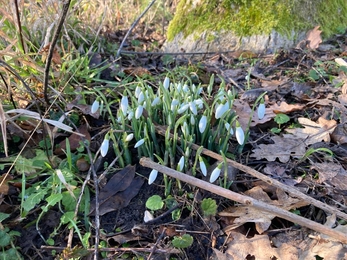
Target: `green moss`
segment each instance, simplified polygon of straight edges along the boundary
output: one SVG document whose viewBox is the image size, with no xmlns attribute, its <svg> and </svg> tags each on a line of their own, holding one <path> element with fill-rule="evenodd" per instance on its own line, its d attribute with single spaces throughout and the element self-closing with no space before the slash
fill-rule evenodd
<svg viewBox="0 0 347 260">
<path fill-rule="evenodd" d="M 263 34 L 269 34 L 273 29 L 284 35 L 291 35 L 292 31 L 307 29 L 319 25 L 325 34 L 325 36 L 329 36 L 343 26 L 347 27 L 347 4 L 346 0 L 333 0 L 329 1 L 319 0 L 314 1 L 304 0 L 270 0 L 266 1 L 262 0 L 203 0 L 200 5 L 193 6 L 193 0 L 181 0 L 179 4 L 175 15 L 169 26 L 167 34 L 167 38 L 170 42 L 181 31 L 186 37 L 194 31 L 197 35 L 205 31 L 231 31 L 240 36 L 247 36 Z M 208 40 L 214 38 L 208 36 Z"/>
</svg>

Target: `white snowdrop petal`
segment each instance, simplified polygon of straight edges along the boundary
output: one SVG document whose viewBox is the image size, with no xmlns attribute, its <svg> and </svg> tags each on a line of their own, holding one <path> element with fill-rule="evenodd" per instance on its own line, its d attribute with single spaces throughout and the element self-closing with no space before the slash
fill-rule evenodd
<svg viewBox="0 0 347 260">
<path fill-rule="evenodd" d="M 137 148 L 144 144 L 145 140 L 146 139 L 142 139 L 140 140 L 135 144 L 134 148 Z"/>
<path fill-rule="evenodd" d="M 194 115 L 197 115 L 197 108 L 195 102 L 189 102 L 189 106 L 191 111 Z"/>
<path fill-rule="evenodd" d="M 138 104 L 142 104 L 144 102 L 145 98 L 145 96 L 143 92 L 141 91 L 138 97 Z"/>
<path fill-rule="evenodd" d="M 141 106 L 138 106 L 135 112 L 135 119 L 139 119 L 141 116 L 143 112 L 143 106 L 139 105 Z"/>
<path fill-rule="evenodd" d="M 133 139 L 134 135 L 132 132 L 131 134 L 127 135 L 126 139 L 124 140 L 127 142 L 129 142 Z"/>
<path fill-rule="evenodd" d="M 220 174 L 221 170 L 219 167 L 216 167 L 212 172 L 210 176 L 210 181 L 209 179 L 210 183 L 211 183 L 215 182 L 218 178 Z"/>
<path fill-rule="evenodd" d="M 144 222 L 146 223 L 154 219 L 154 217 L 150 212 L 146 210 L 144 214 Z"/>
<path fill-rule="evenodd" d="M 207 117 L 204 115 L 203 115 L 200 120 L 199 123 L 199 129 L 200 133 L 203 133 L 205 131 L 207 123 Z"/>
<path fill-rule="evenodd" d="M 158 103 L 159 105 L 160 100 L 160 99 L 161 98 L 157 97 L 152 101 L 151 105 L 152 107 L 157 105 Z"/>
<path fill-rule="evenodd" d="M 264 118 L 265 114 L 265 105 L 264 103 L 260 103 L 257 110 L 258 118 L 260 120 Z"/>
<path fill-rule="evenodd" d="M 158 173 L 158 171 L 154 169 L 153 169 L 150 174 L 149 176 L 148 183 L 150 185 L 156 180 Z"/>
<path fill-rule="evenodd" d="M 229 105 L 227 101 L 226 103 L 222 104 L 220 104 L 218 105 L 216 110 L 215 117 L 217 119 L 221 118 L 229 109 Z"/>
<path fill-rule="evenodd" d="M 93 114 L 96 113 L 99 108 L 100 103 L 99 102 L 98 100 L 95 100 L 92 105 L 91 109 L 91 113 Z"/>
<path fill-rule="evenodd" d="M 225 125 L 226 130 L 229 131 L 230 135 L 233 135 L 234 132 L 232 128 L 229 123 L 226 122 Z"/>
<path fill-rule="evenodd" d="M 128 116 L 127 117 L 129 121 L 131 120 L 134 115 L 134 112 L 133 111 L 129 111 Z"/>
<path fill-rule="evenodd" d="M 102 143 L 100 149 L 101 156 L 104 157 L 106 156 L 109 148 L 109 139 L 105 138 Z"/>
<path fill-rule="evenodd" d="M 244 141 L 245 138 L 243 129 L 240 127 L 236 127 L 236 138 L 239 144 L 242 145 L 243 145 Z"/>
<path fill-rule="evenodd" d="M 193 115 L 191 115 L 190 119 L 190 123 L 191 125 L 195 125 L 195 116 Z"/>
<path fill-rule="evenodd" d="M 124 115 L 126 115 L 128 107 L 128 98 L 127 96 L 123 96 L 121 100 L 121 109 Z"/>
<path fill-rule="evenodd" d="M 188 108 L 189 106 L 189 104 L 187 104 L 183 103 L 178 110 L 177 113 L 180 114 L 184 113 Z"/>
<path fill-rule="evenodd" d="M 170 83 L 170 79 L 167 77 L 165 77 L 163 84 L 164 88 L 167 89 L 169 88 Z"/>
<path fill-rule="evenodd" d="M 140 87 L 138 85 L 135 90 L 135 97 L 138 98 L 141 92 L 142 92 Z"/>
<path fill-rule="evenodd" d="M 206 176 L 207 176 L 207 169 L 205 164 L 203 160 L 199 158 L 199 163 L 200 169 L 203 175 Z"/>
<path fill-rule="evenodd" d="M 189 90 L 189 88 L 187 84 L 186 83 L 183 87 L 183 91 L 186 92 L 190 91 Z"/>
<path fill-rule="evenodd" d="M 184 167 L 185 160 L 184 156 L 182 156 L 179 161 L 178 164 L 178 171 L 182 171 Z"/>
</svg>

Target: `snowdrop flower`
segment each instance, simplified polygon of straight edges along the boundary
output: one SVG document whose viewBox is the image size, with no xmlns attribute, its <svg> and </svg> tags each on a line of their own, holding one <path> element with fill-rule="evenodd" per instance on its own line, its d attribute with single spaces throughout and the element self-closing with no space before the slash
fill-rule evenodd
<svg viewBox="0 0 347 260">
<path fill-rule="evenodd" d="M 127 142 L 129 142 L 133 139 L 134 135 L 132 132 L 131 134 L 127 135 L 126 139 L 124 140 Z"/>
<path fill-rule="evenodd" d="M 138 85 L 135 90 L 135 96 L 137 99 L 142 91 L 140 87 Z"/>
<path fill-rule="evenodd" d="M 229 109 L 229 105 L 227 101 L 226 103 L 222 104 L 219 104 L 217 107 L 215 114 L 215 118 L 218 119 L 222 117 Z"/>
<path fill-rule="evenodd" d="M 160 100 L 160 99 L 161 98 L 157 97 L 152 101 L 151 105 L 152 107 L 157 105 L 158 103 L 159 105 Z"/>
<path fill-rule="evenodd" d="M 179 83 L 176 85 L 176 89 L 178 93 L 180 93 L 182 89 L 182 87 L 181 83 Z"/>
<path fill-rule="evenodd" d="M 201 156 L 199 156 L 199 163 L 200 169 L 203 175 L 206 176 L 207 176 L 207 171 L 206 166 Z"/>
<path fill-rule="evenodd" d="M 200 95 L 203 89 L 204 88 L 200 87 L 197 92 L 198 95 Z"/>
<path fill-rule="evenodd" d="M 226 122 L 225 125 L 226 130 L 231 134 L 229 135 L 233 135 L 233 133 L 234 133 L 232 128 L 229 123 Z"/>
<path fill-rule="evenodd" d="M 195 104 L 195 102 L 189 102 L 189 107 L 191 111 L 194 115 L 197 115 L 197 108 Z"/>
<path fill-rule="evenodd" d="M 134 112 L 133 111 L 129 111 L 128 116 L 127 117 L 129 121 L 131 120 L 134 115 Z"/>
<path fill-rule="evenodd" d="M 202 99 L 198 99 L 194 100 L 195 105 L 200 109 L 204 108 L 203 107 L 203 103 Z"/>
<path fill-rule="evenodd" d="M 135 118 L 138 119 L 140 118 L 143 112 L 143 106 L 139 105 L 136 110 L 135 113 Z"/>
<path fill-rule="evenodd" d="M 200 120 L 199 123 L 199 129 L 200 133 L 203 133 L 205 131 L 207 123 L 207 117 L 204 115 L 203 115 Z"/>
<path fill-rule="evenodd" d="M 163 84 L 164 88 L 167 89 L 169 88 L 170 83 L 170 79 L 167 77 L 165 77 Z"/>
<path fill-rule="evenodd" d="M 190 118 L 190 123 L 191 125 L 195 125 L 195 119 L 194 115 L 191 115 Z"/>
<path fill-rule="evenodd" d="M 144 144 L 145 140 L 146 139 L 142 139 L 140 140 L 135 144 L 134 148 L 137 148 Z"/>
<path fill-rule="evenodd" d="M 138 103 L 141 104 L 144 102 L 145 98 L 145 96 L 143 92 L 141 91 L 138 97 Z"/>
<path fill-rule="evenodd" d="M 179 103 L 180 102 L 176 99 L 173 99 L 171 103 L 171 110 L 174 111 L 176 107 Z"/>
<path fill-rule="evenodd" d="M 101 145 L 100 150 L 101 156 L 104 157 L 106 156 L 109 148 L 109 138 L 108 134 L 106 134 L 104 139 Z"/>
<path fill-rule="evenodd" d="M 177 170 L 180 171 L 182 171 L 184 167 L 185 160 L 184 156 L 182 156 L 179 161 L 177 166 Z"/>
<path fill-rule="evenodd" d="M 91 112 L 92 114 L 96 113 L 99 108 L 100 104 L 99 100 L 97 98 L 93 103 L 91 108 Z"/>
<path fill-rule="evenodd" d="M 144 222 L 146 223 L 154 219 L 154 217 L 150 212 L 146 210 L 144 214 Z"/>
<path fill-rule="evenodd" d="M 149 176 L 148 183 L 150 185 L 156 180 L 158 172 L 157 170 L 153 169 L 150 174 Z"/>
<path fill-rule="evenodd" d="M 262 98 L 261 100 L 257 110 L 258 118 L 260 120 L 264 118 L 265 114 L 265 106 L 264 101 Z"/>
<path fill-rule="evenodd" d="M 121 104 L 120 107 L 124 115 L 126 115 L 128 107 L 128 98 L 127 96 L 123 96 L 121 100 Z"/>
<path fill-rule="evenodd" d="M 223 162 L 222 162 L 220 163 L 219 163 L 217 167 L 213 170 L 210 176 L 210 181 L 209 179 L 210 183 L 211 183 L 215 182 L 219 176 L 223 165 Z"/>
<path fill-rule="evenodd" d="M 177 113 L 180 114 L 184 113 L 188 108 L 189 106 L 189 104 L 187 104 L 183 103 L 178 110 Z"/>
<path fill-rule="evenodd" d="M 238 121 L 236 121 L 236 131 L 235 129 L 236 134 L 236 138 L 239 144 L 242 145 L 243 145 L 245 138 L 244 132 L 240 125 Z"/>
<path fill-rule="evenodd" d="M 189 130 L 188 125 L 185 121 L 181 127 L 182 132 L 185 137 L 189 135 Z"/>
<path fill-rule="evenodd" d="M 187 84 L 186 83 L 183 87 L 183 91 L 186 92 L 190 91 L 189 90 L 189 88 Z"/>
</svg>

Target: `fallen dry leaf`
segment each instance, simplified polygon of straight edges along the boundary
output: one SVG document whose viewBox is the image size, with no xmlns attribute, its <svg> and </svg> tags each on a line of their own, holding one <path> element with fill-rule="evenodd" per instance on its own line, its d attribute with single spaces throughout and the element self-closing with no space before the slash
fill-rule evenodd
<svg viewBox="0 0 347 260">
<path fill-rule="evenodd" d="M 310 30 L 307 34 L 307 41 L 309 41 L 308 46 L 310 49 L 314 49 L 313 50 L 318 48 L 320 43 L 322 42 L 321 34 L 322 32 L 323 31 L 319 30 L 320 26 L 316 26 L 314 29 Z"/>
<path fill-rule="evenodd" d="M 293 137 L 296 138 L 303 139 L 306 145 L 310 145 L 321 141 L 330 142 L 330 135 L 334 130 L 337 124 L 338 123 L 334 120 L 327 120 L 322 117 L 320 117 L 317 122 L 317 123 L 312 121 L 312 120 L 305 118 L 298 118 L 298 121 L 304 128 L 285 129 L 287 132 L 293 134 Z"/>
<path fill-rule="evenodd" d="M 315 163 L 311 168 L 316 170 L 319 174 L 319 183 L 328 183 L 329 185 L 333 185 L 337 190 L 346 191 L 347 189 L 347 172 L 341 165 L 334 163 L 329 163 L 323 162 L 325 163 Z"/>
<path fill-rule="evenodd" d="M 149 71 L 146 69 L 142 67 L 129 67 L 124 69 L 124 73 L 128 74 L 129 75 L 136 76 L 140 77 L 149 76 L 151 75 L 150 71 Z"/>
<path fill-rule="evenodd" d="M 256 149 L 252 150 L 253 154 L 250 156 L 258 160 L 265 158 L 269 161 L 275 161 L 277 157 L 281 162 L 285 163 L 289 161 L 290 157 L 291 156 L 295 158 L 302 158 L 306 151 L 306 146 L 304 140 L 297 137 L 290 135 L 286 134 L 282 136 L 284 137 L 278 136 L 274 136 L 270 138 L 274 141 L 274 144 L 260 144 Z"/>
</svg>

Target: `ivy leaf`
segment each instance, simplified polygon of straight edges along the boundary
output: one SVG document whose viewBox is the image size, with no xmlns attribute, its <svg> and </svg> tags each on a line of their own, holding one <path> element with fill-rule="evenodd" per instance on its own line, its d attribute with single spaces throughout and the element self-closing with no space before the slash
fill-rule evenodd
<svg viewBox="0 0 347 260">
<path fill-rule="evenodd" d="M 164 202 L 163 202 L 161 197 L 158 195 L 154 195 L 150 197 L 146 202 L 146 207 L 151 210 L 158 210 L 163 208 L 164 204 Z"/>
<path fill-rule="evenodd" d="M 201 204 L 201 208 L 203 211 L 204 216 L 212 216 L 216 215 L 217 210 L 217 206 L 216 201 L 210 198 L 206 198 L 208 199 L 204 199 Z"/>
<path fill-rule="evenodd" d="M 177 248 L 186 248 L 191 246 L 193 242 L 193 237 L 191 235 L 185 234 L 183 236 L 179 237 L 180 236 L 175 236 L 172 242 L 173 246 Z"/>
<path fill-rule="evenodd" d="M 280 125 L 285 123 L 289 122 L 290 118 L 289 116 L 288 116 L 284 114 L 280 113 L 276 115 L 274 119 L 276 123 Z"/>
</svg>

